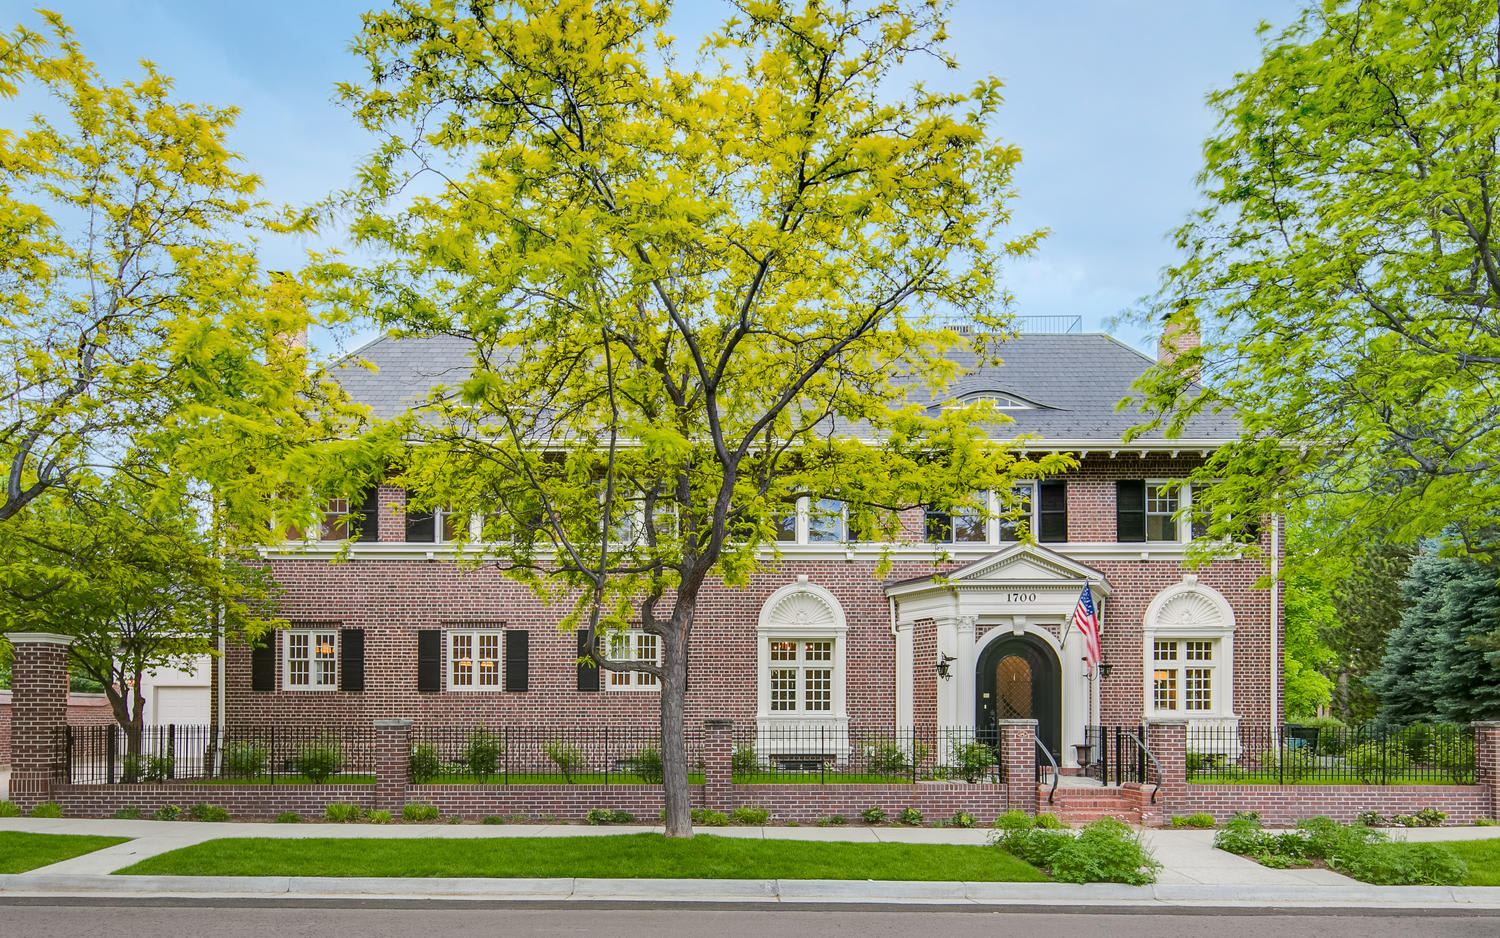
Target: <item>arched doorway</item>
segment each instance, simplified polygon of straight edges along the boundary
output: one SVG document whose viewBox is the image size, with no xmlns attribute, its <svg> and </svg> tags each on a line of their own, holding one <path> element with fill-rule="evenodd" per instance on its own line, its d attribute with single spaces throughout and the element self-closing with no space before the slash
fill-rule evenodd
<svg viewBox="0 0 1500 938">
<path fill-rule="evenodd" d="M 984 732 L 992 732 L 999 719 L 1036 719 L 1038 736 L 1055 758 L 1061 760 L 1061 692 L 1060 665 L 1054 652 L 1043 640 L 1033 635 L 1024 634 L 1010 636 L 991 642 L 982 652 L 977 663 L 976 725 Z"/>
</svg>

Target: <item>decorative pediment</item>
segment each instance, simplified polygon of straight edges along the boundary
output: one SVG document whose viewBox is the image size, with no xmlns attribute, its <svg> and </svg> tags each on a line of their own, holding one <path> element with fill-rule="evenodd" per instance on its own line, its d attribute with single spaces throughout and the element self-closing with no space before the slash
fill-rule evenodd
<svg viewBox="0 0 1500 938">
<path fill-rule="evenodd" d="M 1104 593 L 1109 593 L 1103 573 L 1096 569 L 1036 544 L 1018 543 L 951 573 L 947 578 L 952 583 L 976 584 L 987 581 L 1010 583 L 1018 582 L 1035 583 L 1051 581 L 1075 584 L 1081 581 L 1088 581 L 1101 588 Z"/>
<path fill-rule="evenodd" d="M 1175 631 L 1226 631 L 1235 628 L 1233 610 L 1223 595 L 1213 588 L 1198 582 L 1195 575 L 1187 575 L 1182 582 L 1162 590 L 1148 605 L 1145 617 L 1145 627 L 1149 630 L 1161 629 Z"/>
<path fill-rule="evenodd" d="M 772 603 L 768 603 L 764 613 L 765 624 L 772 626 L 823 627 L 836 625 L 837 613 L 824 597 L 805 588 L 783 594 Z"/>
</svg>

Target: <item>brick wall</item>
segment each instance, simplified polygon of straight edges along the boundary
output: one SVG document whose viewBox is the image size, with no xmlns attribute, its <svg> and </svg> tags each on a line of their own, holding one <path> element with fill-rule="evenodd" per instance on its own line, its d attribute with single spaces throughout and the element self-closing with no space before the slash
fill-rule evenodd
<svg viewBox="0 0 1500 938">
<path fill-rule="evenodd" d="M 1406 785 L 1372 786 L 1296 785 L 1272 786 L 1188 784 L 1181 795 L 1169 799 L 1157 798 L 1171 814 L 1210 813 L 1221 822 L 1241 810 L 1258 812 L 1267 825 L 1289 825 L 1307 817 L 1322 815 L 1347 823 L 1366 811 L 1374 811 L 1386 817 L 1398 814 L 1415 814 L 1423 808 L 1434 808 L 1448 813 L 1447 824 L 1470 824 L 1477 818 L 1494 816 L 1489 808 L 1489 788 L 1476 785 Z"/>
<path fill-rule="evenodd" d="M 92 725 L 109 724 L 114 722 L 113 712 L 103 694 L 75 694 L 69 695 L 66 707 L 66 721 L 68 725 Z M 12 690 L 0 690 L 0 767 L 11 765 L 11 724 Z"/>
<path fill-rule="evenodd" d="M 69 639 L 63 636 L 40 633 L 8 633 L 12 645 L 11 772 L 7 799 L 25 810 L 51 798 L 54 771 L 55 733 L 66 721 L 68 686 L 67 660 Z"/>
<path fill-rule="evenodd" d="M 11 690 L 0 690 L 0 766 L 9 766 L 11 762 Z"/>
<path fill-rule="evenodd" d="M 52 795 L 67 816 L 108 817 L 122 808 L 135 807 L 148 816 L 166 804 L 173 804 L 185 810 L 200 802 L 225 807 L 235 818 L 270 819 L 283 812 L 292 811 L 309 818 L 321 817 L 329 803 L 350 803 L 369 808 L 375 808 L 376 785 L 207 785 L 184 783 L 158 783 L 103 785 L 76 785 L 55 783 Z"/>
</svg>

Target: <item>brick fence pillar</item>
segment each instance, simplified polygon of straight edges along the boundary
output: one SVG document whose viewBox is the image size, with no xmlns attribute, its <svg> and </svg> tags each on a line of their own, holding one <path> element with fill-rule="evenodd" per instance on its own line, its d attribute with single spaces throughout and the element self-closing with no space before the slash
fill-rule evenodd
<svg viewBox="0 0 1500 938">
<path fill-rule="evenodd" d="M 1000 758 L 1008 791 L 1008 807 L 1012 810 L 1020 810 L 1031 815 L 1038 814 L 1040 801 L 1037 779 L 1037 744 L 1036 735 L 1037 721 L 1032 719 L 997 720 L 1000 732 Z"/>
<path fill-rule="evenodd" d="M 53 779 L 60 768 L 57 764 L 57 738 L 66 728 L 69 685 L 68 652 L 72 637 L 51 633 L 9 633 L 5 636 L 13 645 L 11 725 L 11 774 L 9 782 L 9 801 L 26 810 L 52 799 Z"/>
<path fill-rule="evenodd" d="M 390 811 L 394 814 L 399 814 L 406 803 L 408 786 L 410 778 L 411 736 L 412 721 L 408 719 L 380 719 L 374 721 L 375 743 L 376 808 Z"/>
<path fill-rule="evenodd" d="M 733 721 L 726 719 L 711 719 L 704 722 L 703 752 L 704 764 L 704 809 L 726 812 L 732 809 L 733 791 L 732 759 L 733 755 Z"/>
<path fill-rule="evenodd" d="M 1179 719 L 1161 719 L 1148 722 L 1146 742 L 1148 749 L 1155 758 L 1160 770 L 1160 786 L 1156 801 L 1159 809 L 1180 802 L 1186 791 L 1187 720 Z"/>
<path fill-rule="evenodd" d="M 1488 817 L 1500 819 L 1500 721 L 1480 721 L 1473 724 L 1475 740 L 1476 783 L 1486 788 Z"/>
</svg>

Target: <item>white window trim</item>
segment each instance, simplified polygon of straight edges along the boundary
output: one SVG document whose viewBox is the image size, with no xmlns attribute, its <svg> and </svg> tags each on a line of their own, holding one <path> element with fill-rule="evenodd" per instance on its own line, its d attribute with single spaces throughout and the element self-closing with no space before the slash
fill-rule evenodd
<svg viewBox="0 0 1500 938">
<path fill-rule="evenodd" d="M 503 671 L 504 638 L 502 629 L 484 628 L 453 628 L 444 630 L 443 644 L 445 683 L 447 691 L 461 693 L 489 693 L 502 691 L 504 682 Z M 470 636 L 474 655 L 472 673 L 474 680 L 472 684 L 455 684 L 458 662 L 453 652 L 453 641 L 456 636 Z M 496 641 L 495 660 L 495 684 L 479 684 L 479 664 L 478 653 L 480 636 L 494 636 Z"/>
<path fill-rule="evenodd" d="M 321 692 L 338 691 L 340 682 L 341 653 L 339 629 L 335 627 L 299 628 L 282 630 L 280 637 L 281 644 L 282 686 L 283 690 L 295 692 Z M 309 679 L 307 684 L 292 684 L 291 654 L 294 636 L 306 636 L 308 643 L 308 673 Z M 317 664 L 318 660 L 315 656 L 317 636 L 331 636 L 333 671 L 331 683 L 322 682 Z"/>
<path fill-rule="evenodd" d="M 1234 718 L 1234 643 L 1235 621 L 1232 608 L 1218 591 L 1197 582 L 1196 576 L 1189 574 L 1184 581 L 1161 591 L 1149 604 L 1144 619 L 1142 656 L 1143 670 L 1143 698 L 1148 717 L 1188 719 L 1194 721 Z M 1214 669 L 1211 710 L 1184 710 L 1185 686 L 1179 684 L 1177 709 L 1169 710 L 1156 709 L 1154 691 L 1155 645 L 1156 641 L 1214 641 Z M 1169 624 L 1158 621 L 1160 613 L 1172 599 L 1185 593 L 1197 593 L 1217 608 L 1219 622 L 1200 625 Z M 1179 648 L 1178 671 L 1183 671 L 1193 663 L 1182 661 Z"/>
<path fill-rule="evenodd" d="M 1024 516 L 1030 540 L 1034 542 L 1038 540 L 1039 524 L 1039 494 L 1036 480 L 1026 480 L 1015 483 L 1014 488 L 1025 488 L 1031 490 L 1028 499 L 1029 512 Z M 1002 527 L 1000 500 L 995 492 L 991 489 L 990 498 L 990 542 L 997 545 L 1023 542 L 1019 539 L 1012 541 L 1001 540 Z"/>
<path fill-rule="evenodd" d="M 613 632 L 606 636 L 605 649 L 610 661 L 647 661 L 660 666 L 662 658 L 661 642 L 659 637 L 640 629 L 633 629 L 620 632 Z M 602 685 L 607 692 L 660 692 L 660 681 L 653 675 L 642 671 L 616 672 L 601 669 Z M 654 658 L 648 659 L 635 656 L 639 637 L 651 637 L 656 639 L 656 652 Z M 615 658 L 614 653 L 614 643 L 618 638 L 626 642 L 632 656 L 628 658 Z M 622 683 L 616 683 L 616 678 L 625 679 Z"/>
<path fill-rule="evenodd" d="M 1146 504 L 1145 525 L 1147 540 L 1138 543 L 1163 545 L 1186 544 L 1192 541 L 1189 509 L 1191 505 L 1191 485 L 1187 479 L 1177 478 L 1146 478 L 1144 482 L 1143 498 Z M 1153 515 L 1149 508 L 1149 487 L 1153 485 L 1176 485 L 1177 507 L 1171 516 L 1176 528 L 1176 537 L 1171 539 L 1150 539 L 1150 519 Z"/>
</svg>

